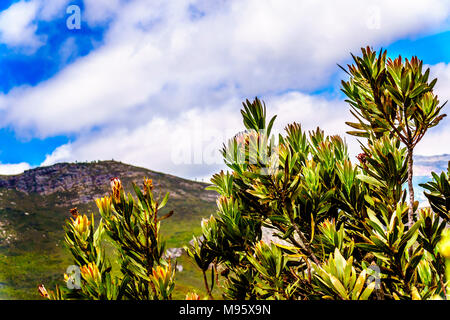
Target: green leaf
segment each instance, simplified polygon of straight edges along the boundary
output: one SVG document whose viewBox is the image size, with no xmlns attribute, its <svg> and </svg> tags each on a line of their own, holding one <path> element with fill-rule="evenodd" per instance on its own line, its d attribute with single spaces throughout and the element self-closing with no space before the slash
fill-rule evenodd
<svg viewBox="0 0 450 320">
<path fill-rule="evenodd" d="M 334 276 L 332 275 L 328 275 L 330 276 L 330 280 L 335 290 L 341 297 L 341 298 L 345 300 L 348 299 L 348 296 L 346 291 L 344 287 L 340 281 Z"/>
<path fill-rule="evenodd" d="M 372 177 L 361 174 L 359 174 L 355 177 L 358 179 L 364 182 L 370 184 L 368 185 L 373 185 L 373 186 L 381 188 L 384 187 L 384 184 L 378 180 Z"/>
<path fill-rule="evenodd" d="M 366 288 L 363 292 L 359 298 L 359 300 L 367 300 L 370 296 L 374 289 L 376 285 L 376 282 L 371 282 Z"/>
<path fill-rule="evenodd" d="M 158 210 L 162 208 L 167 204 L 169 197 L 169 192 L 167 192 L 165 196 L 161 202 L 158 206 L 157 208 Z"/>
</svg>

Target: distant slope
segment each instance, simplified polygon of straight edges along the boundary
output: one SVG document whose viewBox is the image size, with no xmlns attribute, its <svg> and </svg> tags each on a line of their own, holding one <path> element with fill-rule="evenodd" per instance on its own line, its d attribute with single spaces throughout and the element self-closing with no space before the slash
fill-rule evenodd
<svg viewBox="0 0 450 320">
<path fill-rule="evenodd" d="M 126 187 L 131 187 L 131 182 L 141 183 L 143 178 L 146 177 L 153 179 L 155 186 L 171 192 L 172 198 L 197 197 L 201 200 L 210 201 L 214 201 L 214 194 L 204 190 L 206 184 L 187 180 L 167 174 L 161 173 L 115 161 L 98 161 L 100 162 L 82 163 L 61 163 L 46 167 L 41 167 L 26 171 L 20 175 L 8 176 L 0 176 L 0 189 L 4 189 L 15 190 L 27 194 L 36 194 L 42 196 L 46 196 L 58 194 L 61 201 L 55 204 L 59 206 L 73 205 L 90 202 L 94 198 L 104 195 L 109 189 L 109 182 L 111 177 L 119 177 Z"/>
<path fill-rule="evenodd" d="M 157 189 L 161 189 L 161 196 L 168 190 L 170 197 L 166 210 L 174 210 L 175 214 L 161 223 L 167 247 L 181 247 L 192 239 L 193 234 L 200 234 L 200 220 L 216 211 L 216 193 L 205 190 L 206 184 L 187 180 L 170 175 L 113 161 L 102 161 L 89 163 L 62 163 L 47 167 L 41 167 L 26 171 L 22 174 L 11 176 L 0 176 L 0 299 L 36 299 L 36 284 L 44 283 L 51 287 L 56 283 L 61 283 L 63 273 L 72 262 L 63 245 L 63 222 L 70 217 L 68 210 L 76 205 L 80 212 L 98 214 L 93 200 L 108 193 L 110 178 L 119 176 L 127 191 L 131 191 L 131 182 L 141 184 L 144 177 L 152 178 Z M 439 173 L 446 170 L 450 155 L 442 155 L 432 157 L 416 156 L 414 181 L 417 199 L 423 203 L 427 202 L 421 189 L 417 185 L 430 180 L 431 171 Z M 184 271 L 177 276 L 178 290 L 183 293 L 193 286 L 198 287 L 199 272 L 183 257 Z"/>
<path fill-rule="evenodd" d="M 68 217 L 68 210 L 76 206 L 82 211 L 97 211 L 93 201 L 98 198 L 108 194 L 111 177 L 119 177 L 122 181 L 127 192 L 132 190 L 132 182 L 140 185 L 145 177 L 153 179 L 156 192 L 160 191 L 161 195 L 170 192 L 169 208 L 175 211 L 174 220 L 188 220 L 195 217 L 198 212 L 203 209 L 210 212 L 215 206 L 215 193 L 204 189 L 208 184 L 191 181 L 173 176 L 113 161 L 103 161 L 90 163 L 62 163 L 47 167 L 41 167 L 26 171 L 22 174 L 13 176 L 0 176 L 0 212 L 9 212 L 10 220 L 24 215 L 30 223 L 29 228 L 33 229 L 34 222 L 52 231 L 55 223 L 59 225 Z M 0 246 L 10 243 L 7 237 L 3 236 L 0 228 Z M 4 229 L 8 219 L 3 219 L 0 214 L 0 227 Z M 14 239 L 28 236 L 16 232 Z M 24 231 L 15 229 L 13 224 L 10 231 Z"/>
<path fill-rule="evenodd" d="M 118 177 L 122 180 L 125 190 L 131 192 L 132 181 L 141 186 L 144 177 L 153 179 L 156 193 L 164 194 L 170 192 L 169 201 L 164 211 L 174 210 L 174 216 L 162 222 L 163 235 L 168 247 L 180 247 L 188 243 L 194 234 L 200 233 L 200 222 L 203 217 L 209 217 L 215 210 L 216 193 L 205 190 L 207 184 L 193 181 L 113 161 L 101 161 L 89 163 L 62 163 L 47 167 L 41 167 L 26 171 L 22 174 L 11 176 L 0 176 L 0 298 L 36 298 L 35 286 L 40 282 L 53 284 L 61 280 L 62 275 L 71 263 L 69 256 L 63 246 L 64 233 L 62 227 L 66 219 L 70 217 L 69 208 L 77 207 L 81 213 L 94 213 L 98 218 L 98 212 L 94 202 L 95 199 L 108 194 L 111 177 Z"/>
</svg>

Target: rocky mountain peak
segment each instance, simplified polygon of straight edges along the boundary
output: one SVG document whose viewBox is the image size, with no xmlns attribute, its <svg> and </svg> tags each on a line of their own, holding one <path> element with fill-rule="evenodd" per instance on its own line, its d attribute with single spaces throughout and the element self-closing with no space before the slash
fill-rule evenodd
<svg viewBox="0 0 450 320">
<path fill-rule="evenodd" d="M 22 174 L 10 176 L 0 176 L 0 188 L 16 190 L 28 194 L 36 194 L 44 196 L 52 195 L 56 193 L 65 195 L 65 197 L 71 204 L 86 203 L 104 195 L 108 193 L 110 179 L 116 177 L 120 178 L 127 190 L 131 190 L 131 183 L 134 182 L 138 184 L 142 182 L 144 177 L 152 179 L 156 188 L 160 186 L 165 191 L 171 192 L 171 198 L 180 198 L 186 195 L 194 195 L 198 193 L 199 197 L 207 201 L 215 201 L 215 194 L 211 192 L 205 191 L 206 184 L 187 180 L 177 177 L 122 163 L 115 161 L 97 161 L 86 163 L 60 163 L 46 167 L 40 167 L 26 171 Z"/>
</svg>

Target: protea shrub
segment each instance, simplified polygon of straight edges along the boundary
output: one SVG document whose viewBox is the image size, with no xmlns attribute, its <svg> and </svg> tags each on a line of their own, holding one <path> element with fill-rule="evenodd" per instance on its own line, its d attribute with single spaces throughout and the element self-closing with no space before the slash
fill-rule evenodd
<svg viewBox="0 0 450 320">
<path fill-rule="evenodd" d="M 450 221 L 450 172 L 433 175 L 432 181 L 423 185 L 430 207 L 419 208 L 412 189 L 412 161 L 413 149 L 431 127 L 436 126 L 445 115 L 433 90 L 436 80 L 428 81 L 429 69 L 423 72 L 421 60 L 388 59 L 382 50 L 378 55 L 368 47 L 362 50 L 362 57 L 353 57 L 356 65 L 348 66 L 349 81 L 341 83 L 357 122 L 347 124 L 354 129 L 348 133 L 360 137 L 361 152 L 354 160 L 349 156 L 345 140 L 338 136 L 327 136 L 321 128 L 306 133 L 299 123 L 288 124 L 283 133 L 276 136 L 271 132 L 276 116 L 267 121 L 265 104 L 257 98 L 251 102 L 247 99 L 241 112 L 245 129 L 223 145 L 222 154 L 229 171 L 215 173 L 208 188 L 217 192 L 217 212 L 201 222 L 202 234 L 184 248 L 202 273 L 206 298 L 214 300 L 213 289 L 219 287 L 223 299 L 276 299 L 299 300 L 328 299 L 342 300 L 409 299 L 450 299 L 450 231 L 446 226 Z M 160 221 L 170 215 L 159 217 L 158 213 L 168 200 L 168 194 L 160 202 L 154 198 L 152 180 L 145 180 L 141 189 L 134 184 L 135 196 L 125 194 L 119 178 L 111 180 L 111 195 L 97 200 L 101 221 L 96 227 L 93 219 L 72 210 L 73 217 L 66 225 L 66 242 L 81 273 L 80 285 L 72 289 L 56 287 L 55 292 L 39 287 L 42 296 L 52 299 L 172 299 L 175 269 L 172 262 L 164 258 L 164 244 L 160 237 Z M 105 239 L 115 244 L 119 258 L 120 272 L 114 274 L 103 245 Z M 273 240 L 263 241 L 263 228 L 271 230 Z M 197 300 L 201 297 L 193 292 L 186 294 L 186 299 Z M 66 281 L 73 286 L 72 275 L 65 275 Z M 408 184 L 409 198 L 404 186 Z"/>
<path fill-rule="evenodd" d="M 153 196 L 153 185 L 151 179 L 145 179 L 141 189 L 134 183 L 135 199 L 130 193 L 126 196 L 120 179 L 114 177 L 111 181 L 111 195 L 95 200 L 101 217 L 99 224 L 95 226 L 94 216 L 88 217 L 79 213 L 75 208 L 71 210 L 72 218 L 67 223 L 65 229 L 65 242 L 73 257 L 75 266 L 79 271 L 78 287 L 73 275 L 65 274 L 64 279 L 68 285 L 64 287 L 56 287 L 56 291 L 48 291 L 43 285 L 39 286 L 39 292 L 43 297 L 51 299 L 88 299 L 111 300 L 125 299 L 142 300 L 162 300 L 171 299 L 174 286 L 175 269 L 170 260 L 164 258 L 165 246 L 161 239 L 160 226 L 160 221 L 171 216 L 173 211 L 162 217 L 158 214 L 168 201 L 169 193 L 160 201 Z M 113 244 L 117 255 L 113 257 L 106 255 L 105 245 L 108 242 Z M 118 259 L 119 270 L 113 273 L 111 259 Z"/>
<path fill-rule="evenodd" d="M 348 132 L 359 137 L 362 150 L 353 163 L 348 154 L 346 142 L 340 136 L 327 136 L 320 128 L 306 133 L 298 123 L 286 125 L 285 134 L 279 134 L 276 142 L 271 130 L 275 117 L 266 126 L 266 105 L 257 98 L 252 102 L 247 100 L 242 111 L 245 135 L 237 135 L 224 145 L 222 152 L 229 171 L 214 174 L 210 188 L 218 192 L 217 211 L 214 219 L 202 224 L 203 233 L 187 251 L 204 273 L 211 272 L 211 282 L 204 276 L 205 288 L 209 295 L 213 283 L 218 283 L 224 299 L 292 299 L 296 300 L 329 299 L 343 300 L 352 299 L 450 299 L 450 232 L 446 225 L 450 220 L 450 175 L 433 173 L 433 180 L 423 185 L 430 207 L 420 208 L 411 189 L 413 149 L 431 127 L 436 126 L 445 115 L 440 114 L 442 107 L 433 91 L 436 80 L 428 81 L 429 70 L 422 71 L 423 62 L 415 58 L 410 60 L 388 59 L 383 51 L 378 55 L 369 48 L 364 48 L 362 57 L 354 57 L 355 65 L 349 67 L 350 81 L 341 83 L 357 122 L 347 124 L 356 130 Z M 273 238 L 269 243 L 261 242 L 263 227 L 272 230 Z M 256 137 L 266 144 L 251 144 L 248 137 Z M 409 190 L 408 201 L 405 184 Z M 245 143 L 245 148 L 236 148 Z"/>
</svg>

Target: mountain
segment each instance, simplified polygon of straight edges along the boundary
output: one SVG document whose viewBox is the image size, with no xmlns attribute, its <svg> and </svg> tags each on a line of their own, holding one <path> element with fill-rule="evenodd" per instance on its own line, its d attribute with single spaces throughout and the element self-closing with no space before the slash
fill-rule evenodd
<svg viewBox="0 0 450 320">
<path fill-rule="evenodd" d="M 215 210 L 216 192 L 204 190 L 207 184 L 184 179 L 174 176 L 114 161 L 100 161 L 88 163 L 63 163 L 28 170 L 21 174 L 12 176 L 0 176 L 0 298 L 19 298 L 28 299 L 36 298 L 36 285 L 42 282 L 51 285 L 60 281 L 63 273 L 71 263 L 69 254 L 63 245 L 64 233 L 62 227 L 66 219 L 70 218 L 69 210 L 76 206 L 81 213 L 93 213 L 99 216 L 94 200 L 109 193 L 110 178 L 120 177 L 126 191 L 132 191 L 132 182 L 141 184 L 144 177 L 152 178 L 156 192 L 164 196 L 166 192 L 170 192 L 169 201 L 164 211 L 174 210 L 172 218 L 162 221 L 162 231 L 168 247 L 180 247 L 188 243 L 194 234 L 200 234 L 200 222 L 202 218 L 209 217 Z"/>
<path fill-rule="evenodd" d="M 69 210 L 76 206 L 81 213 L 93 213 L 98 215 L 94 200 L 108 193 L 111 177 L 121 178 L 126 191 L 131 191 L 131 182 L 141 184 L 144 177 L 152 178 L 156 191 L 161 190 L 161 196 L 170 191 L 169 201 L 165 211 L 174 210 L 174 215 L 169 219 L 162 221 L 163 235 L 169 248 L 178 248 L 188 243 L 194 234 L 200 234 L 200 222 L 202 218 L 209 217 L 216 209 L 215 201 L 217 193 L 205 190 L 206 184 L 192 181 L 115 161 L 101 161 L 88 163 L 61 163 L 46 167 L 41 167 L 26 171 L 22 174 L 10 176 L 0 176 L 0 299 L 38 299 L 36 287 L 41 282 L 52 288 L 57 283 L 62 283 L 62 275 L 72 263 L 70 256 L 63 245 L 64 233 L 62 227 L 66 219 L 70 218 Z M 446 171 L 450 155 L 431 156 L 415 156 L 415 175 L 414 180 L 416 197 L 421 203 L 427 204 L 422 189 L 417 185 L 430 180 L 431 171 L 438 173 Z M 184 270 L 177 275 L 177 291 L 182 299 L 185 292 L 194 288 L 202 288 L 201 275 L 184 255 L 179 258 Z"/>
<path fill-rule="evenodd" d="M 144 177 L 152 179 L 156 188 L 160 187 L 170 192 L 172 198 L 177 199 L 196 197 L 204 201 L 210 202 L 215 200 L 215 194 L 204 190 L 205 184 L 188 180 L 138 167 L 133 166 L 114 161 L 100 161 L 88 163 L 61 163 L 46 167 L 39 167 L 14 176 L 0 176 L 0 189 L 15 190 L 26 195 L 34 194 L 42 196 L 58 195 L 56 206 L 66 206 L 89 203 L 94 198 L 105 195 L 109 189 L 109 182 L 112 177 L 119 177 L 126 187 L 131 187 L 131 182 L 141 182 Z"/>
</svg>

